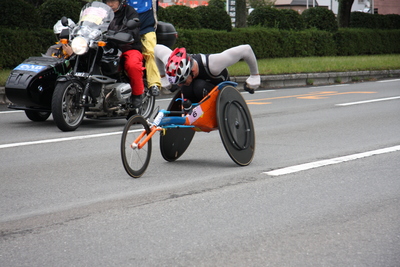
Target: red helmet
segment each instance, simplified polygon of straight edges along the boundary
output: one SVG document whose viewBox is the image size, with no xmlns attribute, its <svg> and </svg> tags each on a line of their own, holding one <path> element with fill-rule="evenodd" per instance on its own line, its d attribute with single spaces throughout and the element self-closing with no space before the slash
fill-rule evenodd
<svg viewBox="0 0 400 267">
<path fill-rule="evenodd" d="M 180 84 L 184 83 L 191 73 L 191 71 L 193 64 L 192 60 L 188 54 L 186 53 L 186 49 L 184 48 L 176 48 L 171 54 L 166 65 L 166 74 L 171 77 L 175 77 L 175 81 L 172 83 L 176 84 Z"/>
</svg>

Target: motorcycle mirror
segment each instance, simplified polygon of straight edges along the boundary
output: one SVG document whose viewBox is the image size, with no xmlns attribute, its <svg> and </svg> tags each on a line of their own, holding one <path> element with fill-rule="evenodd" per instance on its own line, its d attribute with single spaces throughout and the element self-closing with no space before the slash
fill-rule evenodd
<svg viewBox="0 0 400 267">
<path fill-rule="evenodd" d="M 135 18 L 137 19 L 133 19 L 126 22 L 128 23 L 126 25 L 129 30 L 132 30 L 140 26 L 140 22 L 139 19 Z"/>
<path fill-rule="evenodd" d="M 61 18 L 61 24 L 64 26 L 68 26 L 68 18 L 64 16 Z"/>
</svg>

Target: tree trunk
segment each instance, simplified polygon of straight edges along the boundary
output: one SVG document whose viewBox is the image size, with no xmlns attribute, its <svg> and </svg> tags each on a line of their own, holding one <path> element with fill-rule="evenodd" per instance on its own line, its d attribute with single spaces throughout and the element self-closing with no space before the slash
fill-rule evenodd
<svg viewBox="0 0 400 267">
<path fill-rule="evenodd" d="M 236 21 L 235 26 L 238 28 L 242 28 L 246 26 L 247 15 L 246 4 L 246 0 L 236 0 Z"/>
<path fill-rule="evenodd" d="M 339 0 L 338 15 L 338 26 L 342 28 L 347 27 L 349 27 L 350 22 L 351 10 L 354 0 Z"/>
</svg>

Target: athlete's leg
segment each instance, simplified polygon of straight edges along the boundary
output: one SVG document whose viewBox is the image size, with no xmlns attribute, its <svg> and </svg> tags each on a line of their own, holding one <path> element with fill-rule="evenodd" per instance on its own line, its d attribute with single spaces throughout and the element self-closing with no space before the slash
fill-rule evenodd
<svg viewBox="0 0 400 267">
<path fill-rule="evenodd" d="M 154 49 L 156 45 L 156 34 L 153 30 L 153 32 L 149 32 L 141 36 L 142 46 L 142 51 L 145 61 L 146 73 L 147 81 L 149 88 L 151 88 L 155 86 L 160 90 L 161 86 L 160 74 L 155 60 Z"/>
</svg>

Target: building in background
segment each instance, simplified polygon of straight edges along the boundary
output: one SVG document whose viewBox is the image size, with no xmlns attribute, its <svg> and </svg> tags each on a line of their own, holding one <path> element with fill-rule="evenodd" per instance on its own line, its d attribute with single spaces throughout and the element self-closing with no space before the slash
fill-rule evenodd
<svg viewBox="0 0 400 267">
<path fill-rule="evenodd" d="M 400 15 L 400 0 L 371 0 L 372 2 L 372 4 L 371 4 L 375 13 L 387 15 L 385 14 L 396 14 Z M 358 0 L 354 0 L 356 1 Z"/>
<path fill-rule="evenodd" d="M 316 7 L 320 6 L 317 0 L 276 0 L 274 5 L 276 8 L 283 9 L 291 9 L 296 11 L 301 14 L 303 11 L 311 7 Z"/>
<path fill-rule="evenodd" d="M 208 0 L 169 0 L 159 0 L 159 6 L 164 7 L 164 8 L 168 6 L 175 5 L 185 5 L 193 8 L 199 6 L 204 5 L 208 5 Z"/>
</svg>

